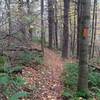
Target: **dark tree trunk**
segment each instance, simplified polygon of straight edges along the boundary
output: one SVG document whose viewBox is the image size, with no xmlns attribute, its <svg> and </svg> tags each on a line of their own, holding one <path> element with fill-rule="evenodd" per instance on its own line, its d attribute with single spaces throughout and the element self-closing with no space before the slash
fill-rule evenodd
<svg viewBox="0 0 100 100">
<path fill-rule="evenodd" d="M 78 0 L 77 11 L 77 17 L 78 15 L 77 20 L 77 58 L 79 58 L 79 47 L 80 49 L 79 44 L 79 31 L 80 33 L 79 25 L 81 13 L 80 2 L 80 0 Z"/>
<path fill-rule="evenodd" d="M 44 0 L 41 0 L 41 48 L 44 55 L 44 43 L 45 39 L 44 26 L 43 13 L 44 15 Z"/>
<path fill-rule="evenodd" d="M 68 48 L 69 36 L 68 23 L 68 14 L 69 10 L 70 0 L 64 0 L 64 18 L 63 31 L 63 43 L 62 52 L 62 56 L 63 58 L 67 58 L 68 56 Z"/>
<path fill-rule="evenodd" d="M 53 0 L 48 0 L 48 24 L 49 30 L 48 28 L 49 32 L 49 48 L 52 48 L 53 46 L 53 41 L 54 27 L 54 11 L 53 4 Z"/>
<path fill-rule="evenodd" d="M 78 87 L 78 91 L 85 91 L 83 92 L 88 93 L 88 37 L 90 22 L 90 14 L 91 0 L 86 0 L 82 1 L 84 0 L 79 0 L 80 4 L 79 2 L 79 9 L 81 9 L 79 24 L 80 28 L 79 26 L 79 38 L 80 36 L 79 41 L 79 48 L 80 46 L 79 51 L 79 72 Z"/>
<path fill-rule="evenodd" d="M 58 47 L 58 25 L 57 12 L 57 1 L 55 0 L 55 4 L 54 2 L 55 6 L 55 45 L 57 49 Z"/>
<path fill-rule="evenodd" d="M 27 0 L 27 13 L 30 14 L 30 0 Z"/>
</svg>

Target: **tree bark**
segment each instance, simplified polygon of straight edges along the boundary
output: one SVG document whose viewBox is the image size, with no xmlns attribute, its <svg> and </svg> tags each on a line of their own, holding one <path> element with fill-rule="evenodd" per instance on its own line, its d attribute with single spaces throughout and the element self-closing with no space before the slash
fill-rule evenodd
<svg viewBox="0 0 100 100">
<path fill-rule="evenodd" d="M 68 14 L 69 10 L 70 0 L 64 0 L 64 18 L 63 31 L 63 43 L 62 52 L 62 56 L 63 58 L 67 58 L 68 56 L 68 48 L 69 36 L 68 23 Z"/>
<path fill-rule="evenodd" d="M 44 26 L 43 13 L 44 15 L 44 0 L 41 0 L 41 48 L 44 55 L 44 43 L 45 39 Z"/>
<path fill-rule="evenodd" d="M 53 4 L 53 0 L 48 0 L 48 26 L 49 30 L 48 28 L 49 32 L 49 48 L 52 48 L 53 46 L 53 41 L 54 27 L 54 11 Z"/>
<path fill-rule="evenodd" d="M 90 22 L 90 12 L 91 0 L 79 0 L 79 10 L 81 10 L 81 14 L 80 12 L 81 15 L 79 19 L 80 19 L 79 22 L 79 27 L 80 25 L 79 30 L 79 38 L 80 36 L 79 41 L 79 48 L 80 46 L 79 51 L 79 72 L 78 87 L 78 91 L 83 91 L 88 94 L 88 37 Z"/>
<path fill-rule="evenodd" d="M 58 46 L 58 25 L 57 12 L 57 0 L 55 0 L 54 4 L 55 6 L 55 11 L 54 9 L 55 14 L 54 12 L 55 16 L 55 45 L 57 50 Z"/>
<path fill-rule="evenodd" d="M 97 20 L 97 16 L 96 12 L 97 8 L 96 9 L 97 1 L 98 0 L 94 0 L 93 15 L 92 22 L 92 34 L 90 47 L 90 51 L 89 58 L 92 58 L 93 56 L 94 49 L 93 51 L 94 47 L 93 49 L 94 45 L 93 47 L 95 40 L 94 41 L 95 37 L 96 32 L 95 34 L 96 30 L 96 25 L 97 21 L 95 20 Z"/>
</svg>

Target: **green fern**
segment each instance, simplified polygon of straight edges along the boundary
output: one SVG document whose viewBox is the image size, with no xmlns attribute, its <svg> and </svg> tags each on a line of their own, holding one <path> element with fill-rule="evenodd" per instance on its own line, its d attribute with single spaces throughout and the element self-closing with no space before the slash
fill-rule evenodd
<svg viewBox="0 0 100 100">
<path fill-rule="evenodd" d="M 21 53 L 18 57 L 20 59 L 19 63 L 23 65 L 23 64 L 27 64 L 31 62 L 33 60 L 38 64 L 42 64 L 43 62 L 43 58 L 41 54 L 37 52 L 32 53 L 34 52 L 25 52 L 25 51 Z"/>
<path fill-rule="evenodd" d="M 27 93 L 25 92 L 19 92 L 15 94 L 8 99 L 11 100 L 19 100 L 19 98 L 24 97 L 28 96 L 27 95 Z"/>
<path fill-rule="evenodd" d="M 9 67 L 8 69 L 8 73 L 11 73 L 20 71 L 24 68 L 21 66 L 17 66 L 13 67 Z"/>
<path fill-rule="evenodd" d="M 9 82 L 9 76 L 6 74 L 0 74 L 0 84 L 3 85 L 7 85 Z"/>
<path fill-rule="evenodd" d="M 17 75 L 12 72 L 17 71 L 22 67 L 18 66 L 14 67 L 16 68 L 8 67 L 2 67 L 3 72 L 1 73 L 0 74 L 0 85 L 3 87 L 1 88 L 2 90 L 1 89 L 2 93 L 4 96 L 9 98 L 13 96 L 13 95 L 17 97 L 15 98 L 20 97 L 26 94 L 19 92 L 20 90 L 20 88 L 23 84 L 24 86 L 25 81 L 19 76 L 15 76 Z M 17 99 L 10 99 L 13 100 L 19 100 Z"/>
</svg>

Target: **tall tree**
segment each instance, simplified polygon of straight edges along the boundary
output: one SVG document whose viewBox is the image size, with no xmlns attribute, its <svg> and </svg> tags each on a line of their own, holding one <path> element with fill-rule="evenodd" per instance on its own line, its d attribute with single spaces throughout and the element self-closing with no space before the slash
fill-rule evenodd
<svg viewBox="0 0 100 100">
<path fill-rule="evenodd" d="M 49 48 L 52 48 L 53 44 L 53 40 L 54 26 L 54 11 L 53 4 L 53 0 L 48 0 L 48 24 L 49 30 L 48 28 L 49 32 Z"/>
<path fill-rule="evenodd" d="M 54 0 L 54 4 L 55 8 L 54 11 L 54 15 L 55 19 L 54 17 L 55 21 L 55 45 L 57 49 L 58 47 L 58 24 L 57 11 L 57 0 Z"/>
<path fill-rule="evenodd" d="M 79 58 L 79 47 L 80 49 L 79 44 L 79 37 L 80 27 L 79 29 L 80 26 L 79 25 L 81 13 L 80 2 L 80 0 L 78 0 L 78 1 L 77 5 L 78 3 L 77 8 L 77 58 Z"/>
<path fill-rule="evenodd" d="M 18 14 L 19 12 L 18 20 L 20 28 L 19 26 L 19 29 L 20 33 L 21 31 L 21 35 L 24 41 L 28 42 L 27 39 L 26 31 L 25 26 L 25 25 L 22 19 L 24 14 L 23 7 L 24 6 L 23 3 L 24 5 L 23 0 L 18 0 Z M 26 42 L 26 44 L 27 44 L 27 43 Z"/>
<path fill-rule="evenodd" d="M 92 49 L 93 47 L 92 54 L 92 59 L 94 57 L 95 45 L 96 35 L 97 23 L 97 8 L 98 7 L 96 5 L 96 10 L 95 8 L 96 12 L 95 13 L 95 20 L 94 31 L 94 35 L 93 44 Z M 97 5 L 97 2 L 96 3 L 96 4 Z"/>
<path fill-rule="evenodd" d="M 68 23 L 68 15 L 70 3 L 70 0 L 64 0 L 64 18 L 63 31 L 63 43 L 62 52 L 62 56 L 63 58 L 67 58 L 68 56 L 68 46 L 69 36 Z"/>
<path fill-rule="evenodd" d="M 27 0 L 27 13 L 30 14 L 30 0 Z"/>
<path fill-rule="evenodd" d="M 45 17 L 43 17 L 44 11 L 44 0 L 41 0 L 41 48 L 43 52 L 44 55 L 44 43 L 45 39 L 44 26 L 44 22 L 43 18 Z"/>
<path fill-rule="evenodd" d="M 11 1 L 9 0 L 5 0 L 6 5 L 8 10 L 7 15 L 8 19 L 8 23 L 9 31 L 8 33 L 10 36 L 11 32 L 11 6 L 10 8 Z M 8 48 L 10 44 L 10 37 L 8 40 Z"/>
<path fill-rule="evenodd" d="M 95 40 L 93 39 L 95 39 L 96 29 L 97 17 L 97 10 L 96 12 L 97 8 L 97 0 L 94 0 L 93 12 L 92 25 L 92 34 L 91 38 L 90 51 L 89 58 L 93 57 L 94 47 L 93 49 L 94 45 Z"/>
<path fill-rule="evenodd" d="M 85 91 L 83 92 L 88 93 L 88 37 L 90 22 L 90 14 L 91 0 L 78 0 L 79 8 L 81 11 L 80 10 L 79 27 L 80 25 L 79 30 L 79 48 L 80 46 L 79 51 L 79 72 L 78 87 L 78 91 Z"/>
<path fill-rule="evenodd" d="M 33 31 L 33 26 L 31 26 L 30 21 L 27 26 L 27 27 L 29 30 L 29 39 L 32 43 L 32 39 L 33 35 L 32 37 L 33 33 L 32 35 Z M 30 0 L 28 0 L 26 1 L 27 5 L 27 13 L 29 17 L 31 15 L 30 6 Z"/>
</svg>

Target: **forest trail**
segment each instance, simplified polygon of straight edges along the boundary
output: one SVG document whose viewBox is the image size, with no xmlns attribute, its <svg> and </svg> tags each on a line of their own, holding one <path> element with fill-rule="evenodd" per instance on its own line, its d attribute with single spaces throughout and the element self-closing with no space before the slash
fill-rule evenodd
<svg viewBox="0 0 100 100">
<path fill-rule="evenodd" d="M 26 67 L 23 71 L 23 76 L 25 76 L 25 80 L 26 79 L 28 83 L 33 85 L 33 84 L 37 85 L 37 92 L 35 96 L 36 97 L 32 96 L 30 100 L 35 100 L 33 99 L 38 100 L 61 100 L 61 96 L 62 88 L 60 76 L 61 76 L 63 69 L 63 61 L 62 59 L 58 54 L 51 50 L 47 48 L 45 48 L 44 53 L 44 63 L 42 67 L 42 69 L 36 70 L 34 70 L 34 69 L 30 67 Z M 40 46 L 38 45 L 34 45 L 36 44 L 32 45 L 32 48 L 35 48 L 40 49 Z M 29 77 L 28 73 L 30 73 L 31 77 Z"/>
</svg>

